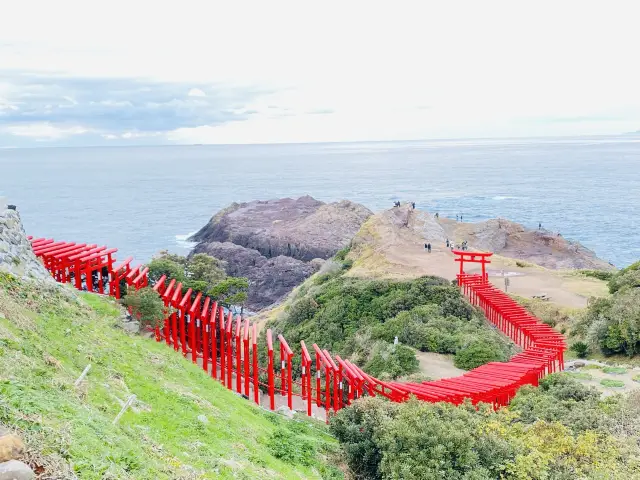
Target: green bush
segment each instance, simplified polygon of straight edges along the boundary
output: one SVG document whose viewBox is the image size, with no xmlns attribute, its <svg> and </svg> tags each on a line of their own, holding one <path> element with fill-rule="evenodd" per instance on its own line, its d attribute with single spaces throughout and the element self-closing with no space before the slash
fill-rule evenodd
<svg viewBox="0 0 640 480">
<path fill-rule="evenodd" d="M 623 374 L 627 373 L 627 369 L 623 367 L 607 366 L 602 369 L 603 373 L 614 374 Z"/>
<path fill-rule="evenodd" d="M 640 287 L 640 260 L 616 273 L 609 281 L 609 291 L 613 294 L 625 288 L 636 288 Z"/>
<path fill-rule="evenodd" d="M 307 466 L 313 464 L 316 456 L 314 447 L 308 440 L 294 433 L 287 429 L 279 428 L 272 433 L 267 442 L 270 453 L 276 458 L 293 465 L 303 465 Z"/>
<path fill-rule="evenodd" d="M 500 348 L 485 341 L 476 340 L 464 346 L 455 354 L 454 363 L 456 367 L 466 370 L 470 370 L 486 363 L 494 361 L 506 361 L 507 359 L 505 353 Z"/>
<path fill-rule="evenodd" d="M 622 388 L 625 386 L 624 382 L 620 380 L 606 379 L 601 379 L 600 384 L 606 387 L 613 388 Z"/>
<path fill-rule="evenodd" d="M 419 363 L 415 356 L 414 351 L 404 345 L 388 345 L 382 350 L 378 350 L 364 366 L 364 370 L 369 374 L 375 377 L 382 377 L 389 376 L 392 378 L 396 378 L 400 376 L 414 373 L 418 371 Z"/>
<path fill-rule="evenodd" d="M 579 359 L 580 358 L 586 358 L 589 352 L 589 347 L 587 343 L 580 341 L 576 341 L 578 342 L 574 342 L 571 346 L 571 350 L 575 352 Z"/>
<path fill-rule="evenodd" d="M 596 270 L 579 270 L 578 272 L 583 275 L 589 277 L 604 281 L 609 281 L 615 276 L 615 272 L 610 271 Z"/>
<path fill-rule="evenodd" d="M 584 386 L 566 374 L 554 374 L 542 380 L 539 389 L 528 386 L 521 388 L 509 407 L 495 411 L 482 405 L 476 407 L 466 404 L 457 407 L 444 403 L 433 404 L 414 400 L 398 405 L 378 398 L 362 398 L 348 408 L 342 410 L 331 420 L 330 429 L 340 442 L 352 477 L 356 479 L 422 479 L 485 480 L 498 478 L 508 480 L 557 480 L 609 478 L 614 479 L 636 478 L 638 466 L 634 458 L 640 453 L 637 442 L 637 424 L 629 421 L 638 416 L 638 397 L 600 399 L 600 393 L 593 388 Z M 626 429 L 624 435 L 633 435 L 634 441 L 619 442 L 611 435 L 620 431 L 622 424 Z"/>
<path fill-rule="evenodd" d="M 131 286 L 122 300 L 122 304 L 129 308 L 133 317 L 139 321 L 141 326 L 146 326 L 153 327 L 160 326 L 166 316 L 166 312 L 164 303 L 159 294 L 150 287 L 146 287 L 136 290 Z"/>
</svg>

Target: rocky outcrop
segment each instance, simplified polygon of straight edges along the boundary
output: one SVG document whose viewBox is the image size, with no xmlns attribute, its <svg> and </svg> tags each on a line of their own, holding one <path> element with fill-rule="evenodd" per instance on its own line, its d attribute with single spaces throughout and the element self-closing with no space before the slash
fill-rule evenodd
<svg viewBox="0 0 640 480">
<path fill-rule="evenodd" d="M 306 262 L 281 255 L 274 258 L 267 258 L 257 251 L 227 242 L 223 243 L 213 242 L 209 243 L 201 243 L 194 249 L 194 253 L 206 253 L 225 262 L 225 270 L 228 275 L 235 276 L 248 277 L 250 287 L 248 295 L 247 306 L 250 310 L 259 310 L 273 304 L 285 296 L 294 288 L 315 272 L 318 267 L 317 262 Z"/>
<path fill-rule="evenodd" d="M 538 230 L 527 229 L 523 225 L 501 218 L 470 224 L 450 221 L 442 222 L 443 228 L 448 237 L 456 241 L 467 240 L 470 248 L 483 251 L 490 251 L 506 257 L 523 260 L 552 269 L 600 269 L 607 270 L 615 268 L 610 264 L 598 258 L 595 253 L 576 241 L 569 240 L 557 233 L 542 229 Z"/>
<path fill-rule="evenodd" d="M 7 206 L 0 200 L 0 271 L 9 273 L 23 279 L 35 279 L 51 283 L 55 283 L 51 276 L 37 258 L 34 253 L 23 228 L 19 214 L 16 210 L 7 208 Z"/>
<path fill-rule="evenodd" d="M 228 242 L 257 251 L 267 258 L 273 258 L 281 255 L 305 261 L 309 261 L 315 258 L 328 259 L 350 242 L 352 238 L 372 212 L 362 205 L 345 200 L 338 202 L 326 204 L 307 195 L 296 199 L 283 199 L 234 204 L 215 215 L 205 227 L 191 237 L 191 241 L 208 243 L 213 242 Z"/>
<path fill-rule="evenodd" d="M 318 269 L 322 259 L 327 259 L 349 244 L 354 235 L 373 213 L 362 205 L 345 200 L 327 204 L 308 196 L 295 199 L 290 198 L 234 204 L 219 212 L 199 231 L 189 240 L 199 242 L 193 253 L 206 253 L 226 262 L 225 268 L 227 275 L 247 277 L 250 285 L 247 305 L 250 310 L 258 310 L 277 302 Z"/>
</svg>

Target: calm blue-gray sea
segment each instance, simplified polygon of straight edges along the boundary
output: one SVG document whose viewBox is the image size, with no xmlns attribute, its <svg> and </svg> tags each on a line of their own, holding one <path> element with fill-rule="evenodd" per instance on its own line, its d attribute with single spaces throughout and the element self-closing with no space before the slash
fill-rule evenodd
<svg viewBox="0 0 640 480">
<path fill-rule="evenodd" d="M 569 238 L 578 240 L 620 268 L 640 259 L 640 136 L 629 136 L 493 140 L 471 140 L 227 146 L 190 146 L 0 149 L 0 193 L 17 205 L 29 234 L 65 240 L 97 243 L 119 248 L 121 258 L 130 255 L 143 262 L 163 248 L 184 254 L 188 246 L 184 238 L 204 225 L 215 212 L 232 202 L 310 195 L 327 202 L 347 198 L 377 210 L 390 207 L 395 200 L 416 201 L 417 207 L 452 217 L 462 213 L 464 221 L 477 221 L 501 216 L 535 228 L 539 222 Z"/>
</svg>

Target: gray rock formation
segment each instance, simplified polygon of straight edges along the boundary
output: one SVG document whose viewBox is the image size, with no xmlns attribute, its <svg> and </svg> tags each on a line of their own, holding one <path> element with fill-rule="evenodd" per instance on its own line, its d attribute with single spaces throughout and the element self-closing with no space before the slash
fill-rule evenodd
<svg viewBox="0 0 640 480">
<path fill-rule="evenodd" d="M 192 253 L 205 253 L 224 261 L 226 274 L 247 277 L 250 283 L 247 305 L 250 310 L 259 310 L 279 301 L 294 288 L 319 269 L 323 259 L 330 258 L 339 250 L 348 245 L 353 237 L 372 212 L 361 205 L 348 201 L 326 204 L 307 196 L 296 199 L 284 199 L 234 204 L 216 214 L 209 223 L 190 239 L 199 242 Z"/>
<path fill-rule="evenodd" d="M 441 239 L 442 235 L 438 232 L 436 227 L 440 227 L 447 238 L 458 244 L 464 240 L 468 242 L 469 248 L 481 251 L 490 251 L 505 257 L 523 260 L 552 269 L 595 269 L 610 270 L 614 268 L 611 264 L 598 258 L 595 253 L 576 241 L 568 240 L 557 233 L 546 230 L 531 230 L 518 223 L 501 218 L 475 223 L 456 222 L 450 219 L 441 218 L 438 222 L 430 221 L 425 223 L 425 231 L 429 231 L 431 238 Z"/>
<path fill-rule="evenodd" d="M 306 262 L 281 255 L 274 258 L 267 258 L 257 251 L 227 242 L 223 243 L 213 242 L 209 243 L 201 243 L 194 249 L 194 253 L 206 253 L 225 262 L 225 270 L 228 275 L 235 276 L 247 277 L 250 285 L 247 303 L 247 307 L 251 310 L 259 310 L 276 302 L 285 296 L 294 288 L 315 272 L 318 268 L 317 261 Z"/>
<path fill-rule="evenodd" d="M 350 242 L 352 238 L 372 212 L 362 205 L 345 200 L 328 204 L 316 200 L 308 195 L 297 199 L 283 199 L 234 204 L 215 215 L 206 226 L 189 239 L 193 242 L 229 242 L 248 248 L 256 250 L 266 257 L 271 258 L 282 255 L 306 261 L 316 258 L 328 259 Z"/>
<path fill-rule="evenodd" d="M 54 280 L 34 254 L 30 243 L 27 239 L 19 214 L 16 210 L 9 209 L 0 202 L 0 271 L 6 272 L 24 279 L 35 279 L 54 284 Z"/>
</svg>

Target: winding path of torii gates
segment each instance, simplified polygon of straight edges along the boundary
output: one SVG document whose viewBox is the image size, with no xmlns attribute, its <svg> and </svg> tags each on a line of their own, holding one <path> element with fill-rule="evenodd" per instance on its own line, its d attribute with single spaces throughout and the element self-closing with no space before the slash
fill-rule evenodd
<svg viewBox="0 0 640 480">
<path fill-rule="evenodd" d="M 267 365 L 259 365 L 257 326 L 247 318 L 232 314 L 210 298 L 183 288 L 181 283 L 163 276 L 152 287 L 171 310 L 162 327 L 155 329 L 155 338 L 200 365 L 206 373 L 227 387 L 260 404 L 260 390 L 267 392 L 269 409 L 275 409 L 276 393 L 286 398 L 288 407 L 293 409 L 293 397 L 298 395 L 305 404 L 307 415 L 312 416 L 312 406 L 325 409 L 327 417 L 363 395 L 381 395 L 395 402 L 405 401 L 412 395 L 423 401 L 459 404 L 468 399 L 474 404 L 485 402 L 497 407 L 506 405 L 523 384 L 537 385 L 543 375 L 564 369 L 563 353 L 567 349 L 563 336 L 535 317 L 489 282 L 485 267 L 492 253 L 472 252 L 453 250 L 460 265 L 458 284 L 471 303 L 483 311 L 487 319 L 523 350 L 506 362 L 489 362 L 458 377 L 425 382 L 385 382 L 370 376 L 353 363 L 313 344 L 310 350 L 303 340 L 300 345 L 301 377 L 292 379 L 292 360 L 296 354 L 281 334 L 275 337 L 270 329 L 266 331 Z M 132 256 L 117 264 L 114 255 L 117 249 L 92 244 L 56 241 L 50 239 L 29 237 L 35 253 L 58 282 L 72 283 L 77 289 L 106 294 L 120 299 L 122 285 L 137 289 L 149 286 L 148 268 L 142 265 L 132 266 Z M 481 274 L 467 274 L 464 270 L 465 262 L 482 264 Z M 277 343 L 280 353 L 280 363 L 276 366 L 274 352 Z"/>
</svg>

